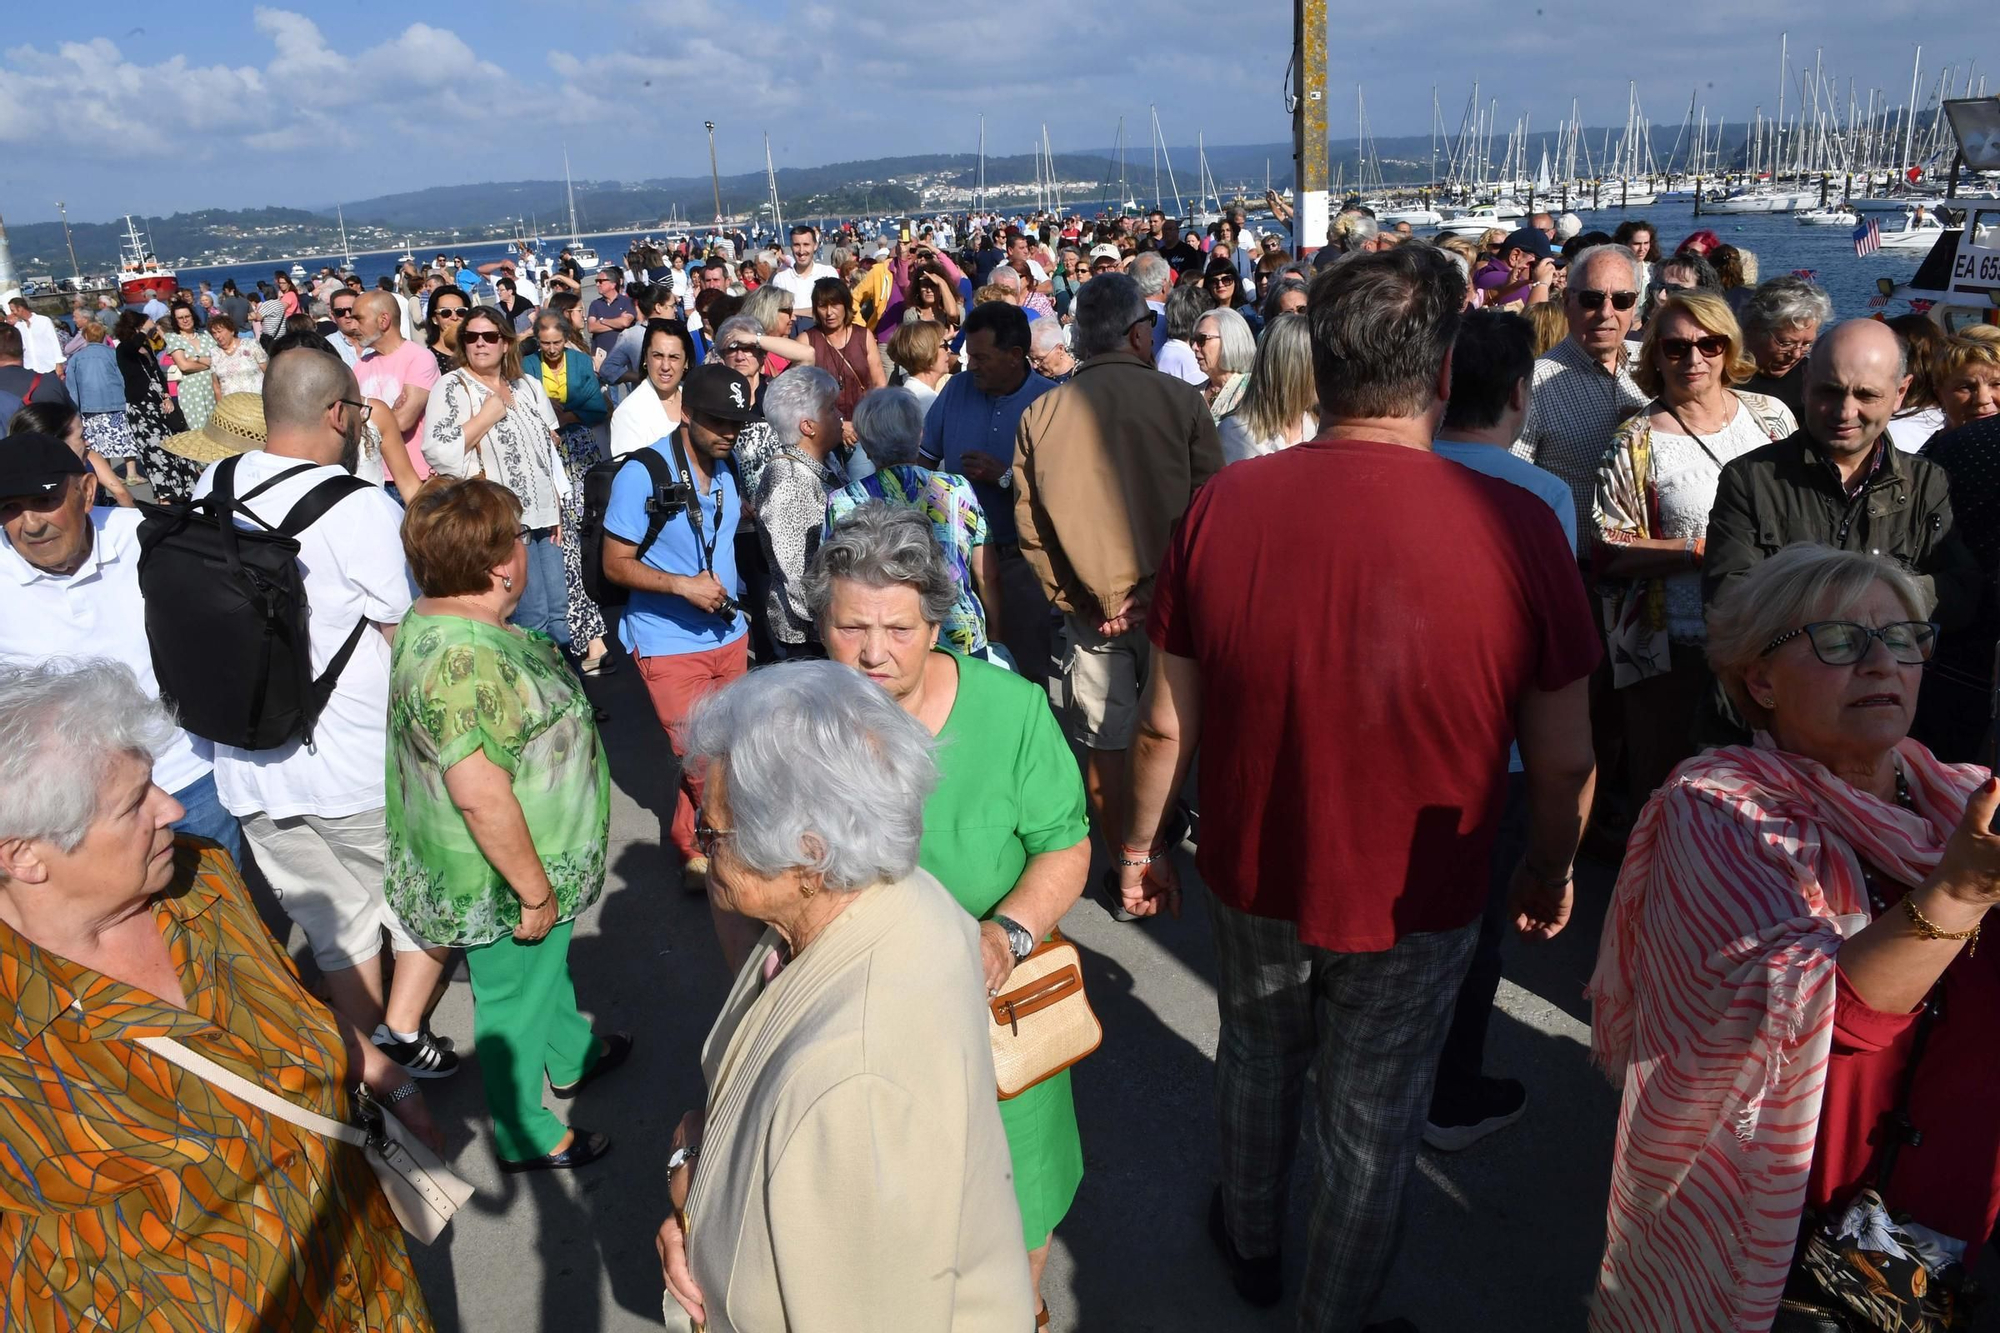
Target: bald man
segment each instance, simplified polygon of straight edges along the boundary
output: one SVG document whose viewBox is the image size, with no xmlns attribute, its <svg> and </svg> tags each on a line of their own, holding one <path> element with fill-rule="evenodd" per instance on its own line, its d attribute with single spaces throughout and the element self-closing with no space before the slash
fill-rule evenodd
<svg viewBox="0 0 2000 1333">
<path fill-rule="evenodd" d="M 1893 331 L 1877 321 L 1856 318 L 1820 337 L 1809 358 L 1803 426 L 1791 436 L 1730 461 L 1721 471 L 1705 537 L 1691 555 L 1703 570 L 1704 601 L 1710 603 L 1733 580 L 1786 544 L 1808 542 L 1888 557 L 1916 575 L 1937 600 L 1933 618 L 1946 630 L 1967 622 L 1977 609 L 1984 584 L 1981 569 L 1954 530 L 1946 474 L 1930 462 L 1892 448 L 1885 430 L 1912 383 L 1904 351 Z"/>
<path fill-rule="evenodd" d="M 364 349 L 354 372 L 363 396 L 390 404 L 419 479 L 429 477 L 430 467 L 422 454 L 422 426 L 431 388 L 440 376 L 437 362 L 430 349 L 401 335 L 401 309 L 390 292 L 376 291 L 364 293 L 356 299 L 353 321 L 346 326 L 349 336 Z"/>
</svg>

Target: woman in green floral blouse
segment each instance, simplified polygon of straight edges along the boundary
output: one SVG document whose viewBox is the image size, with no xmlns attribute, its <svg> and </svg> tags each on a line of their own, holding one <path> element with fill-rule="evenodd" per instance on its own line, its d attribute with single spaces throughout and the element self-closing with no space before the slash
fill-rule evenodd
<svg viewBox="0 0 2000 1333">
<path fill-rule="evenodd" d="M 520 503 L 506 488 L 482 479 L 436 482 L 411 501 L 401 530 L 406 555 L 421 596 L 398 629 L 392 658 L 386 895 L 411 932 L 434 944 L 465 947 L 475 1006 L 475 1040 L 502 1168 L 511 1171 L 580 1168 L 609 1151 L 605 1135 L 565 1126 L 541 1104 L 543 1078 L 561 1099 L 625 1061 L 633 1043 L 625 1033 L 598 1038 L 578 1010 L 566 960 L 574 919 L 602 892 L 609 821 L 609 776 L 591 706 L 551 638 L 507 624 L 527 584 Z"/>
</svg>

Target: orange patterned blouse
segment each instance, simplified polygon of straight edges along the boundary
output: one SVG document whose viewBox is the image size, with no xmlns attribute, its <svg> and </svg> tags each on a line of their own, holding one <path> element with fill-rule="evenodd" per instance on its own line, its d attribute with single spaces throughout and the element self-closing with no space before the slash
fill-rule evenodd
<svg viewBox="0 0 2000 1333">
<path fill-rule="evenodd" d="M 359 1333 L 428 1333 L 432 1323 L 409 1264 L 401 1231 L 361 1152 L 267 1116 L 134 1044 L 136 1036 L 166 1035 L 325 1116 L 346 1117 L 348 1056 L 332 1014 L 304 990 L 290 961 L 265 929 L 232 862 L 209 844 L 177 842 L 176 877 L 153 907 L 189 1003 L 186 1011 L 46 951 L 0 923 L 0 1263 L 0 1302 L 8 1326 L 44 1331 L 145 1330 L 149 1333 L 214 1333 L 272 1329 Z"/>
</svg>

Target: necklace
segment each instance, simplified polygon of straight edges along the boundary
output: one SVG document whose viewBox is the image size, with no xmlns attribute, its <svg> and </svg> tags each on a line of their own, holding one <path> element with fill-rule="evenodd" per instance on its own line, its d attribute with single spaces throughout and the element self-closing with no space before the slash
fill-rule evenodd
<svg viewBox="0 0 2000 1333">
<path fill-rule="evenodd" d="M 1876 868 L 1864 861 L 1862 865 L 1863 881 L 1871 912 L 1878 916 L 1889 907 L 1889 901 L 1883 889 L 1884 876 Z M 1908 779 L 1900 762 L 1894 762 L 1894 802 L 1900 807 L 1914 812 L 1916 808 Z"/>
</svg>

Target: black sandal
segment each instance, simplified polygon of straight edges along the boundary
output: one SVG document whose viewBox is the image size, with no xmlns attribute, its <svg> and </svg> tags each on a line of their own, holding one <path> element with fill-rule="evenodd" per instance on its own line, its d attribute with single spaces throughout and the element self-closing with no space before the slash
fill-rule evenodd
<svg viewBox="0 0 2000 1333">
<path fill-rule="evenodd" d="M 612 1141 L 604 1134 L 573 1126 L 573 1139 L 570 1148 L 518 1163 L 502 1159 L 499 1164 L 503 1172 L 514 1173 L 549 1170 L 576 1170 L 593 1163 L 609 1153 Z"/>
<path fill-rule="evenodd" d="M 600 1076 L 610 1073 L 624 1063 L 631 1053 L 635 1042 L 629 1033 L 615 1032 L 605 1038 L 605 1051 L 575 1083 L 559 1086 L 551 1084 L 552 1095 L 560 1099 L 573 1099 L 585 1087 Z"/>
</svg>

